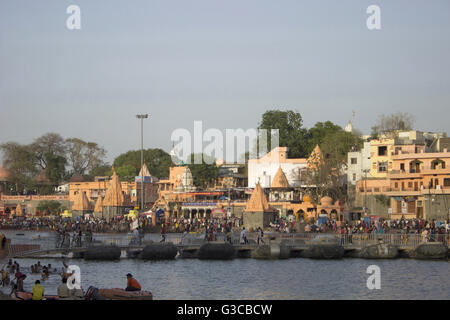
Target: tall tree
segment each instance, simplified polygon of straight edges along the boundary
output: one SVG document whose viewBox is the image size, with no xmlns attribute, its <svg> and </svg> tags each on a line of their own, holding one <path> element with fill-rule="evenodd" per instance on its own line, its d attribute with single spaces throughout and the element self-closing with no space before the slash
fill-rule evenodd
<svg viewBox="0 0 450 320">
<path fill-rule="evenodd" d="M 343 202 L 347 201 L 347 192 L 345 182 L 345 173 L 347 162 L 347 155 L 350 150 L 359 150 L 362 145 L 362 141 L 360 137 L 350 132 L 347 132 L 341 129 L 335 132 L 330 131 L 323 136 L 321 144 L 319 144 L 321 151 L 321 156 L 317 157 L 314 152 L 308 160 L 308 164 L 310 169 L 303 173 L 304 184 L 308 186 L 308 192 L 316 204 L 325 195 L 331 196 L 335 200 Z"/>
<path fill-rule="evenodd" d="M 46 169 L 47 165 L 46 158 L 46 154 L 51 153 L 55 156 L 62 157 L 66 157 L 67 146 L 65 141 L 63 137 L 56 133 L 47 133 L 36 139 L 30 145 L 31 150 L 34 154 L 36 158 L 41 169 Z"/>
<path fill-rule="evenodd" d="M 414 121 L 414 116 L 409 113 L 404 113 L 398 112 L 400 113 L 396 113 L 387 115 L 380 115 L 377 120 L 376 124 L 372 128 L 372 136 L 376 137 L 380 135 L 384 135 L 390 137 L 396 136 L 399 131 L 408 131 L 413 130 Z"/>
<path fill-rule="evenodd" d="M 68 162 L 72 169 L 74 173 L 78 173 L 82 175 L 87 171 L 88 172 L 92 169 L 101 166 L 105 157 L 106 151 L 95 142 L 87 142 L 77 138 L 70 138 L 66 140 L 67 146 L 67 156 Z"/>
<path fill-rule="evenodd" d="M 55 185 L 59 184 L 62 181 L 66 178 L 66 173 L 65 168 L 67 160 L 64 156 L 56 155 L 52 151 L 44 153 L 44 157 L 46 165 L 46 169 L 45 170 L 47 178 Z"/>
<path fill-rule="evenodd" d="M 161 149 L 145 149 L 144 152 L 144 161 L 149 170 L 150 174 L 159 178 L 168 177 L 169 175 L 169 168 L 173 165 L 171 156 L 168 153 Z M 141 150 L 133 150 L 122 154 L 117 157 L 114 161 L 114 166 L 117 168 L 121 167 L 125 165 L 129 165 L 134 167 L 137 173 L 139 172 L 141 165 Z"/>
<path fill-rule="evenodd" d="M 314 148 L 317 145 L 321 146 L 326 139 L 326 137 L 332 134 L 343 131 L 343 130 L 340 126 L 335 124 L 330 121 L 324 122 L 318 122 L 312 127 L 308 131 L 307 135 L 308 147 L 308 151 L 311 152 Z"/>
<path fill-rule="evenodd" d="M 262 120 L 258 128 L 268 130 L 268 135 L 270 135 L 270 129 L 279 129 L 279 145 L 284 146 L 289 148 L 289 156 L 292 158 L 297 158 L 306 157 L 308 153 L 308 147 L 306 141 L 307 130 L 303 126 L 303 120 L 300 113 L 291 110 L 287 111 L 273 110 L 268 110 L 262 116 Z M 268 151 L 273 148 L 270 139 L 268 139 Z"/>
<path fill-rule="evenodd" d="M 131 181 L 132 180 L 136 177 L 137 173 L 137 168 L 134 167 L 134 166 L 127 164 L 120 166 L 115 168 L 117 175 L 123 180 Z M 107 172 L 107 175 L 111 176 L 113 173 L 111 169 Z"/>
<path fill-rule="evenodd" d="M 90 170 L 87 176 L 88 181 L 89 180 L 93 180 L 95 176 L 106 176 L 110 175 L 110 172 L 112 175 L 111 165 L 107 164 L 103 164 L 95 167 Z"/>
<path fill-rule="evenodd" d="M 19 144 L 15 142 L 8 142 L 0 145 L 0 150 L 2 151 L 4 164 L 8 170 L 10 175 L 9 178 L 11 182 L 14 186 L 17 192 L 33 189 L 35 186 L 35 182 L 34 178 L 39 171 L 37 165 L 37 160 L 33 152 L 29 146 Z"/>
</svg>

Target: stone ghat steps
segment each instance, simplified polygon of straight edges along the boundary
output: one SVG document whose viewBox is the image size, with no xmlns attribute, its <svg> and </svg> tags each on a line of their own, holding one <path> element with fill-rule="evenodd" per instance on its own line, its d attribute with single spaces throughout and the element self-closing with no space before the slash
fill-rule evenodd
<svg viewBox="0 0 450 320">
<path fill-rule="evenodd" d="M 167 243 L 154 243 L 143 246 L 132 246 L 100 245 L 83 248 L 37 250 L 17 253 L 11 257 L 18 258 L 75 258 L 90 260 L 115 260 L 127 258 L 131 259 L 154 260 L 171 260 L 177 258 L 192 258 L 216 260 L 228 260 L 238 258 L 271 259 L 305 258 L 318 259 L 364 258 L 369 259 L 388 259 L 403 258 L 428 259 L 449 259 L 449 248 L 441 243 L 423 243 L 412 249 L 406 249 L 392 244 L 380 243 L 368 245 L 364 247 L 350 246 L 343 246 L 337 243 L 324 243 L 306 244 L 284 243 L 232 245 L 228 243 L 218 242 L 207 242 L 202 244 L 178 245 L 169 242 Z"/>
</svg>

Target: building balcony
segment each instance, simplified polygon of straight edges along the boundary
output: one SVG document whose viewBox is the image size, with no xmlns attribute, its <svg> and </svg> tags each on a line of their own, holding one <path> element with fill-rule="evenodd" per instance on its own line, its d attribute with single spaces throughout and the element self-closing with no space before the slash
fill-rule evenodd
<svg viewBox="0 0 450 320">
<path fill-rule="evenodd" d="M 412 170 L 408 171 L 396 170 L 391 170 L 388 175 L 388 178 L 394 179 L 411 178 L 421 178 L 423 175 L 424 174 L 419 171 Z"/>
<path fill-rule="evenodd" d="M 450 168 L 446 168 L 436 167 L 435 168 L 429 167 L 424 167 L 422 171 L 422 174 L 425 175 L 444 174 L 446 174 L 450 175 Z"/>
</svg>

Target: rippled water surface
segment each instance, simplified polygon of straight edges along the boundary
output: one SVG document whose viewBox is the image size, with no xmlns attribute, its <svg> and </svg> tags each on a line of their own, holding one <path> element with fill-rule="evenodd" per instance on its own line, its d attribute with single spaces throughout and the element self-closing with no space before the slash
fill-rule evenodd
<svg viewBox="0 0 450 320">
<path fill-rule="evenodd" d="M 125 259 L 115 262 L 97 262 L 74 259 L 68 260 L 69 264 L 74 264 L 80 266 L 82 277 L 82 286 L 85 290 L 91 285 L 101 288 L 126 287 L 126 273 L 132 273 L 144 289 L 152 292 L 155 299 L 337 299 L 450 299 L 450 264 L 446 261 L 423 261 L 410 259 L 380 260 L 347 259 L 337 260 L 314 260 L 298 258 L 294 259 L 269 261 L 265 260 L 239 259 L 228 261 L 206 261 L 194 259 L 178 259 L 170 261 L 144 262 L 146 261 Z M 381 290 L 367 290 L 366 282 L 369 275 L 366 271 L 367 267 L 374 264 L 381 268 Z M 17 259 L 27 276 L 24 289 L 31 289 L 32 283 L 41 276 L 31 274 L 29 267 L 37 260 L 25 259 Z M 55 294 L 60 281 L 60 276 L 55 274 L 43 283 L 47 294 Z M 41 265 L 50 263 L 60 271 L 62 267 L 60 259 L 41 259 Z"/>
</svg>

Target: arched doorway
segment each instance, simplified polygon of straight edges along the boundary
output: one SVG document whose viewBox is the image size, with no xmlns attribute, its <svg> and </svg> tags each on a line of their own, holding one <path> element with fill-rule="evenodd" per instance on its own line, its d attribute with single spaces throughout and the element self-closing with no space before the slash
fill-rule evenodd
<svg viewBox="0 0 450 320">
<path fill-rule="evenodd" d="M 305 212 L 301 209 L 297 211 L 296 216 L 297 221 L 302 222 L 306 221 L 305 220 Z"/>
<path fill-rule="evenodd" d="M 431 162 L 431 168 L 432 170 L 439 169 L 444 169 L 446 168 L 445 163 L 446 162 L 440 159 L 436 159 Z"/>
<path fill-rule="evenodd" d="M 207 219 L 211 219 L 211 213 L 212 213 L 211 209 L 207 209 L 206 212 L 206 217 Z"/>
<path fill-rule="evenodd" d="M 183 215 L 185 219 L 188 219 L 190 216 L 190 210 L 188 209 L 184 209 L 183 211 Z"/>
<path fill-rule="evenodd" d="M 288 221 L 293 222 L 291 221 L 295 220 L 295 218 L 293 210 L 288 210 L 286 214 L 287 216 Z"/>
<path fill-rule="evenodd" d="M 205 210 L 203 209 L 199 209 L 198 214 L 198 218 L 204 218 Z"/>
<path fill-rule="evenodd" d="M 340 220 L 338 218 L 338 214 L 336 210 L 334 208 L 332 211 L 331 209 L 330 215 L 330 219 Z"/>
<path fill-rule="evenodd" d="M 192 209 L 191 212 L 191 218 L 193 219 L 197 217 L 197 213 L 198 213 L 197 209 Z"/>
<path fill-rule="evenodd" d="M 409 164 L 410 173 L 420 173 L 420 167 L 422 163 L 420 160 L 414 159 L 416 160 L 411 161 Z"/>
</svg>

